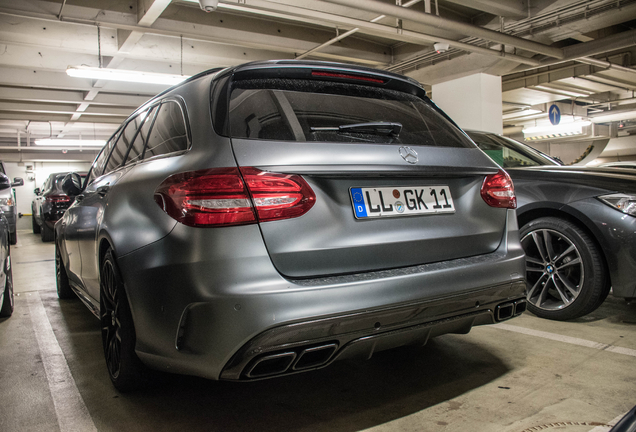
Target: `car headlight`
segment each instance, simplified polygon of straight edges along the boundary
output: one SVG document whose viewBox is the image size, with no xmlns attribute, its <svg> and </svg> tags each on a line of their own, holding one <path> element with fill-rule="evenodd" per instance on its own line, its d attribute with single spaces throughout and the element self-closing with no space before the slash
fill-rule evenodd
<svg viewBox="0 0 636 432">
<path fill-rule="evenodd" d="M 10 206 L 14 205 L 14 203 L 13 198 L 0 198 L 0 206 Z"/>
<path fill-rule="evenodd" d="M 597 197 L 602 201 L 620 211 L 629 215 L 636 216 L 636 195 L 631 195 L 619 193 L 611 194 Z"/>
</svg>

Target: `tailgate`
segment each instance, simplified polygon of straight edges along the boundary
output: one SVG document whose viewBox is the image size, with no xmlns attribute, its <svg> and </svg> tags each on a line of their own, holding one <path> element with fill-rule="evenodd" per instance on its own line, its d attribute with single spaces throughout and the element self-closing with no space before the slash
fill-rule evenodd
<svg viewBox="0 0 636 432">
<path fill-rule="evenodd" d="M 481 197 L 480 191 L 486 175 L 497 173 L 499 168 L 486 156 L 422 94 L 423 90 L 409 81 L 400 82 L 393 76 L 356 75 L 350 71 L 318 71 L 310 68 L 304 75 L 296 69 L 292 78 L 260 78 L 253 70 L 245 80 L 235 76 L 230 88 L 227 133 L 231 138 L 236 161 L 240 168 L 301 176 L 315 194 L 315 201 L 310 210 L 298 217 L 260 222 L 262 235 L 273 263 L 281 274 L 295 278 L 302 278 L 363 272 L 417 265 L 489 253 L 498 247 L 506 228 L 506 209 L 490 207 Z"/>
</svg>

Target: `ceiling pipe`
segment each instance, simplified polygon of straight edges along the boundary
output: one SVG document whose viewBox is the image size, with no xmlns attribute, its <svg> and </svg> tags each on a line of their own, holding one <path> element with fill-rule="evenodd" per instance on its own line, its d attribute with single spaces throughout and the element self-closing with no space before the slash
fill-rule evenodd
<svg viewBox="0 0 636 432">
<path fill-rule="evenodd" d="M 476 37 L 542 54 L 559 59 L 563 59 L 565 55 L 562 49 L 551 47 L 535 42 L 490 30 L 480 27 L 443 18 L 433 15 L 411 10 L 405 10 L 404 8 L 383 3 L 376 0 L 367 0 L 363 2 L 356 0 L 321 0 L 329 3 L 333 3 L 354 8 L 354 9 L 377 13 L 402 19 L 408 21 L 416 22 L 437 28 L 445 30 L 457 32 L 469 36 Z"/>
<path fill-rule="evenodd" d="M 636 30 L 629 30 L 619 33 L 591 41 L 565 47 L 563 49 L 565 56 L 564 60 L 578 58 L 586 57 L 603 53 L 613 50 L 636 46 Z"/>
<path fill-rule="evenodd" d="M 360 30 L 359 26 L 353 29 L 346 32 L 341 35 L 335 37 L 324 43 L 301 54 L 295 57 L 298 60 L 304 58 L 315 52 L 320 50 L 337 42 L 359 31 Z M 403 8 L 407 8 L 415 4 L 420 2 L 422 0 L 412 0 L 402 5 Z M 372 23 L 374 23 L 386 17 L 385 15 L 380 15 L 369 21 Z"/>
<path fill-rule="evenodd" d="M 501 57 L 524 65 L 536 67 L 542 65 L 540 61 L 520 56 L 508 54 L 478 46 L 406 30 L 404 29 L 398 40 L 394 28 L 374 23 L 338 16 L 332 16 L 331 21 L 337 20 L 338 24 L 357 26 L 364 30 L 365 34 L 370 34 L 416 44 L 440 42 L 447 43 L 452 47 L 466 51 L 484 55 Z M 93 26 L 99 24 L 104 28 L 117 29 L 177 38 L 181 37 L 196 41 L 219 43 L 227 45 L 231 43 L 215 37 L 207 37 L 201 34 L 191 33 L 110 22 L 66 17 L 64 22 L 76 25 L 87 26 Z M 279 5 L 275 3 L 267 3 L 260 0 L 250 0 L 250 6 L 264 6 L 290 10 L 294 15 L 258 9 L 253 9 L 241 6 L 240 11 L 300 22 L 324 26 L 330 19 L 330 15 L 320 12 L 307 10 L 287 5 Z M 0 8 L 0 15 L 26 17 L 46 21 L 57 21 L 57 19 L 40 13 L 22 11 L 18 13 Z M 256 43 L 252 44 L 240 43 L 235 45 L 256 48 L 263 48 L 261 44 Z M 350 59 L 354 61 L 371 64 L 378 66 L 381 62 L 374 62 L 361 59 Z M 314 17 L 307 17 L 302 14 L 310 14 Z M 325 21 L 320 23 L 318 19 Z M 239 10 L 238 6 L 233 8 Z"/>
<path fill-rule="evenodd" d="M 337 25 L 356 27 L 366 34 L 389 38 L 393 40 L 418 44 L 424 43 L 429 44 L 437 42 L 447 43 L 452 47 L 465 51 L 490 56 L 503 57 L 511 61 L 526 65 L 537 66 L 542 63 L 538 60 L 506 53 L 499 51 L 440 37 L 402 29 L 398 37 L 394 27 L 378 24 L 374 22 L 364 21 L 339 15 L 335 15 L 315 10 L 311 10 L 298 7 L 285 3 L 280 3 L 276 0 L 267 1 L 259 0 L 250 0 L 249 6 L 243 4 L 239 6 L 233 5 L 234 10 L 238 11 L 288 19 L 300 22 L 313 22 L 321 19 L 323 27 L 327 23 L 333 23 Z M 226 5 L 223 0 L 219 5 Z"/>
<path fill-rule="evenodd" d="M 451 47 L 465 51 L 490 56 L 504 57 L 509 60 L 523 64 L 537 66 L 541 64 L 540 61 L 499 51 L 448 39 L 411 32 L 403 30 L 403 35 L 411 36 L 418 35 L 423 38 L 428 42 L 436 42 L 447 43 Z M 304 58 L 353 34 L 360 31 L 360 27 L 356 27 L 314 48 L 303 53 L 296 57 L 297 60 Z M 403 5 L 402 8 L 407 8 L 421 1 L 422 0 L 411 0 Z M 386 17 L 386 15 L 381 15 L 369 21 L 371 23 L 375 23 Z"/>
<path fill-rule="evenodd" d="M 605 68 L 618 71 L 631 73 L 636 74 L 636 69 L 633 69 L 614 64 L 609 62 L 587 57 L 585 57 L 576 59 L 576 61 L 583 63 Z"/>
<path fill-rule="evenodd" d="M 626 48 L 630 48 L 636 45 L 636 30 L 630 30 L 599 39 L 570 46 L 563 48 L 565 57 L 557 61 L 550 59 L 541 61 L 541 67 L 546 67 L 570 61 L 574 61 L 606 68 L 632 73 L 636 72 L 636 70 L 617 65 L 604 61 L 592 58 L 590 56 L 602 54 L 607 52 Z M 535 67 L 529 68 L 516 68 L 511 74 L 537 69 Z"/>
</svg>

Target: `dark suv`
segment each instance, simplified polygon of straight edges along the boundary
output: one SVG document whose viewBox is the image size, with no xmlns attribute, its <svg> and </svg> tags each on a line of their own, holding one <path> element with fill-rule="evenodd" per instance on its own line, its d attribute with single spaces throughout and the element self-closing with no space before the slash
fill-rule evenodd
<svg viewBox="0 0 636 432">
<path fill-rule="evenodd" d="M 32 229 L 34 234 L 41 234 L 41 239 L 45 242 L 52 241 L 54 237 L 54 233 L 53 229 L 55 224 L 62 216 L 75 199 L 67 195 L 62 189 L 62 182 L 67 173 L 53 173 L 47 178 L 41 189 L 37 187 L 34 191 L 36 196 L 32 202 Z M 81 179 L 85 178 L 86 173 L 80 173 Z"/>
<path fill-rule="evenodd" d="M 202 73 L 162 93 L 135 111 L 106 144 L 83 183 L 78 175 L 67 175 L 63 190 L 77 199 L 55 226 L 58 294 L 64 299 L 75 292 L 101 321 L 104 351 L 111 379 L 119 390 L 134 387 L 142 380 L 144 367 L 225 380 L 251 380 L 315 370 L 343 358 L 369 358 L 373 352 L 409 344 L 422 345 L 430 338 L 447 333 L 467 333 L 472 327 L 508 319 L 525 310 L 524 256 L 518 237 L 514 191 L 508 175 L 489 159 L 431 102 L 418 82 L 395 74 L 360 67 L 320 62 L 268 61 Z"/>
</svg>

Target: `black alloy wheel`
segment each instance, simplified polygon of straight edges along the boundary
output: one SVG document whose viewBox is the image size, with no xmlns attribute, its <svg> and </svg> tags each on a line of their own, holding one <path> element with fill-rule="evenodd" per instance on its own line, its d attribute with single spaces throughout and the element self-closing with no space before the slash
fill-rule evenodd
<svg viewBox="0 0 636 432">
<path fill-rule="evenodd" d="M 74 293 L 70 285 L 67 273 L 64 264 L 62 260 L 60 251 L 58 243 L 56 241 L 55 248 L 55 259 L 56 281 L 57 292 L 58 298 L 63 299 L 68 299 L 74 297 Z"/>
<path fill-rule="evenodd" d="M 32 230 L 34 234 L 40 234 L 41 229 L 39 224 L 37 222 L 35 216 L 35 214 L 32 210 Z"/>
<path fill-rule="evenodd" d="M 539 317 L 556 320 L 568 320 L 583 316 L 597 309 L 606 298 L 610 287 L 608 274 L 598 246 L 594 242 L 589 235 L 571 222 L 559 218 L 547 217 L 534 220 L 525 225 L 520 231 L 521 243 L 526 254 L 526 274 L 528 286 L 527 300 L 529 310 Z"/>
<path fill-rule="evenodd" d="M 0 317 L 9 317 L 12 315 L 14 308 L 14 294 L 12 276 L 11 261 L 9 256 L 5 261 L 5 271 L 6 279 L 5 277 L 4 295 L 2 304 L 0 307 Z"/>
<path fill-rule="evenodd" d="M 102 330 L 102 339 L 105 358 L 110 378 L 114 386 L 121 392 L 135 390 L 145 383 L 146 377 L 145 367 L 135 353 L 135 345 L 136 339 L 134 325 L 127 297 L 124 288 L 124 284 L 120 275 L 113 252 L 109 248 L 102 262 L 100 278 L 100 318 Z"/>
<path fill-rule="evenodd" d="M 42 241 L 45 242 L 49 242 L 54 240 L 54 230 L 48 226 L 46 222 L 43 221 L 43 223 L 41 227 L 41 233 L 40 231 Z"/>
</svg>

